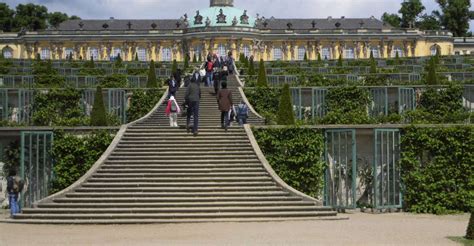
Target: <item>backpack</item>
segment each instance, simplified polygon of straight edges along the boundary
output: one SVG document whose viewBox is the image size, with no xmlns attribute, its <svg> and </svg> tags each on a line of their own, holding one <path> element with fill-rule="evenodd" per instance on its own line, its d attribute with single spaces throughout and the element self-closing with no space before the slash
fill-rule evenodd
<svg viewBox="0 0 474 246">
<path fill-rule="evenodd" d="M 207 71 L 209 72 L 213 71 L 213 66 L 212 62 L 207 62 L 207 66 L 205 67 L 207 67 Z"/>
<path fill-rule="evenodd" d="M 177 107 L 176 102 L 172 101 L 171 102 L 170 112 L 175 113 L 178 111 Z"/>
<path fill-rule="evenodd" d="M 24 183 L 19 176 L 15 176 L 13 179 L 13 192 L 16 193 L 22 192 L 24 185 Z"/>
</svg>

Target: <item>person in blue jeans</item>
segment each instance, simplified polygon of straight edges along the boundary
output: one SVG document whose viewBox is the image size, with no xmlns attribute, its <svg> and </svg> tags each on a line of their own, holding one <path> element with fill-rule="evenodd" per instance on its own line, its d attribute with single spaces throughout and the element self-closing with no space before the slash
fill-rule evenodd
<svg viewBox="0 0 474 246">
<path fill-rule="evenodd" d="M 21 190 L 20 188 L 22 188 L 20 183 L 15 170 L 11 170 L 7 179 L 7 189 L 9 201 L 10 209 L 10 213 L 12 217 L 16 214 L 20 212 L 20 208 L 18 202 L 19 194 Z"/>
<path fill-rule="evenodd" d="M 211 57 L 208 57 L 206 64 L 205 62 L 206 78 L 206 86 L 209 87 L 213 87 L 213 80 L 214 64 L 211 59 Z"/>
<path fill-rule="evenodd" d="M 191 83 L 188 87 L 185 96 L 185 104 L 188 105 L 187 115 L 186 128 L 189 134 L 190 129 L 189 128 L 191 116 L 192 116 L 194 121 L 192 131 L 195 137 L 196 136 L 198 135 L 199 113 L 199 107 L 201 96 L 201 91 L 198 79 L 191 82 Z"/>
</svg>

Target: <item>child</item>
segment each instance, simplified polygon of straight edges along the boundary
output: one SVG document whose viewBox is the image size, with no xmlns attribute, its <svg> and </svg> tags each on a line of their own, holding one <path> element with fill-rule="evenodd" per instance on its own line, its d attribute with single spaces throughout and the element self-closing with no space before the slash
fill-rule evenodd
<svg viewBox="0 0 474 246">
<path fill-rule="evenodd" d="M 243 126 L 241 125 L 247 124 L 248 112 L 248 107 L 244 101 L 240 101 L 242 102 L 238 105 L 237 112 L 237 117 L 239 124 L 239 125 Z"/>
<path fill-rule="evenodd" d="M 170 99 L 168 100 L 168 104 L 165 112 L 168 117 L 169 115 L 170 123 L 170 127 L 178 127 L 177 118 L 178 120 L 178 115 L 181 111 L 181 110 L 174 96 L 170 96 Z"/>
</svg>

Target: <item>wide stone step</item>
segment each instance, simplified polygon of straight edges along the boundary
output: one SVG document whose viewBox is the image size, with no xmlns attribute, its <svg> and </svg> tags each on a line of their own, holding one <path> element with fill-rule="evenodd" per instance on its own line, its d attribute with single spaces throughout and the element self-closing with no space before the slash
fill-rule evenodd
<svg viewBox="0 0 474 246">
<path fill-rule="evenodd" d="M 96 172 L 100 174 L 108 173 L 112 174 L 125 173 L 168 173 L 182 172 L 183 173 L 195 173 L 218 172 L 260 172 L 265 171 L 262 167 L 250 168 L 245 167 L 243 168 L 191 168 L 193 169 L 187 168 L 178 169 L 174 168 L 164 168 L 156 169 L 146 168 L 148 169 L 140 168 L 130 168 L 124 169 L 125 168 L 104 169 L 100 169 Z"/>
<path fill-rule="evenodd" d="M 182 130 L 181 132 L 162 133 L 156 132 L 133 133 L 126 133 L 125 132 L 124 137 L 139 138 L 147 138 L 151 137 L 158 138 L 165 138 L 186 137 L 190 137 L 186 130 Z M 212 133 L 208 132 L 202 133 L 201 132 L 200 137 L 235 137 L 244 138 L 248 136 L 243 132 L 235 133 L 237 132 L 224 132 L 223 130 L 220 132 L 216 132 Z"/>
<path fill-rule="evenodd" d="M 133 164 L 169 164 L 173 165 L 177 164 L 181 164 L 185 165 L 190 164 L 217 164 L 215 165 L 222 164 L 257 164 L 260 162 L 256 159 L 252 159 L 232 160 L 225 160 L 225 161 L 213 159 L 206 159 L 208 160 L 201 159 L 191 160 L 193 159 L 187 160 L 122 160 L 119 159 L 115 160 L 106 160 L 105 164 L 128 164 L 126 165 Z"/>
<path fill-rule="evenodd" d="M 126 183 L 147 182 L 164 183 L 181 181 L 182 182 L 189 182 L 212 181 L 216 182 L 220 181 L 225 182 L 248 181 L 248 182 L 255 181 L 272 181 L 272 178 L 265 176 L 236 177 L 191 177 L 187 176 L 188 177 L 165 177 L 157 178 L 159 177 L 151 178 L 123 178 L 125 177 L 117 178 L 93 177 L 88 179 L 87 182 L 91 183 L 94 182 L 111 182 L 115 183 L 119 182 Z"/>
<path fill-rule="evenodd" d="M 115 150 L 112 155 L 129 156 L 178 156 L 182 155 L 197 156 L 205 155 L 209 156 L 218 155 L 216 156 L 227 155 L 254 155 L 256 154 L 252 151 L 227 150 L 222 151 L 216 150 L 210 150 L 210 149 L 203 151 L 192 151 L 195 149 L 189 149 L 187 152 L 183 150 L 181 151 L 155 151 L 157 150 L 149 151 L 145 151 L 138 150 L 135 152 L 128 152 L 132 150 L 130 149 L 126 150 Z"/>
<path fill-rule="evenodd" d="M 167 212 L 159 213 L 118 214 L 112 213 L 97 214 L 95 213 L 67 214 L 69 213 L 61 214 L 20 214 L 15 216 L 15 219 L 30 219 L 34 218 L 39 219 L 64 219 L 68 220 L 73 219 L 87 219 L 92 220 L 111 219 L 115 220 L 126 219 L 183 219 L 201 218 L 203 219 L 210 218 L 254 218 L 275 217 L 279 218 L 286 217 L 301 217 L 316 216 L 320 217 L 327 216 L 335 216 L 336 212 L 314 211 L 291 211 L 279 212 L 270 211 L 266 212 L 226 212 L 204 213 L 165 213 Z"/>
<path fill-rule="evenodd" d="M 139 148 L 171 148 L 175 149 L 202 148 L 212 149 L 217 148 L 223 148 L 244 147 L 251 147 L 250 142 L 237 143 L 231 142 L 224 145 L 222 144 L 212 142 L 210 143 L 200 142 L 202 143 L 189 143 L 185 142 L 181 143 L 150 143 L 119 143 L 116 148 L 130 148 L 134 149 Z"/>
<path fill-rule="evenodd" d="M 180 161 L 185 160 L 197 160 L 201 159 L 208 160 L 220 160 L 224 162 L 226 160 L 234 160 L 232 159 L 242 160 L 257 159 L 257 155 L 241 155 L 237 154 L 215 155 L 208 155 L 206 152 L 201 155 L 184 156 L 168 155 L 158 155 L 160 154 L 154 155 L 148 154 L 132 156 L 128 156 L 120 155 L 120 153 L 114 153 L 108 157 L 108 160 L 158 160 L 167 159 L 171 161 L 176 160 Z"/>
<path fill-rule="evenodd" d="M 264 207 L 266 206 L 258 207 L 241 207 L 237 206 L 220 208 L 219 207 L 181 208 L 135 208 L 131 209 L 123 208 L 73 208 L 75 209 L 61 208 L 52 209 L 50 208 L 28 209 L 23 210 L 23 214 L 144 214 L 167 213 L 231 213 L 254 212 L 276 212 L 299 211 L 303 211 L 307 212 L 311 211 L 328 212 L 333 212 L 325 208 L 319 208 L 313 205 L 308 206 L 276 206 Z"/>
<path fill-rule="evenodd" d="M 162 165 L 148 164 L 149 165 L 141 164 L 130 165 L 122 164 L 117 165 L 109 164 L 103 164 L 99 170 L 122 170 L 126 169 L 139 170 L 151 170 L 149 171 L 158 170 L 164 170 L 162 171 L 168 170 L 185 171 L 189 171 L 198 169 L 210 169 L 214 170 L 227 168 L 232 169 L 242 169 L 259 168 L 259 169 L 263 168 L 261 164 L 220 164 L 216 165 L 206 164 L 200 164 L 194 165 L 184 164 L 180 165 L 176 164 L 171 165 L 169 164 Z"/>
<path fill-rule="evenodd" d="M 169 202 L 177 203 L 184 202 L 182 203 L 199 202 L 255 202 L 272 201 L 276 202 L 287 201 L 302 201 L 302 198 L 293 196 L 257 196 L 235 197 L 219 197 L 215 196 L 213 197 L 152 197 L 133 197 L 135 198 L 127 197 L 118 198 L 104 197 L 74 198 L 69 197 L 53 199 L 54 202 L 59 203 L 123 203 L 171 203 Z"/>
<path fill-rule="evenodd" d="M 258 196 L 264 197 L 279 196 L 287 196 L 291 195 L 287 192 L 281 191 L 254 191 L 256 192 L 248 191 L 238 191 L 232 192 L 227 192 L 138 192 L 134 193 L 126 192 L 84 192 L 70 193 L 66 194 L 66 198 L 73 197 L 83 197 L 88 198 L 99 197 L 125 197 L 129 198 L 144 197 L 169 197 L 173 198 L 186 197 L 235 197 Z"/>
<path fill-rule="evenodd" d="M 257 171 L 235 172 L 226 172 L 228 171 L 218 172 L 207 171 L 197 172 L 192 172 L 186 173 L 178 171 L 179 172 L 153 173 L 94 173 L 91 177 L 98 178 L 150 178 L 173 177 L 177 177 L 175 178 L 184 177 L 244 177 L 265 176 L 269 174 L 266 171 L 261 170 Z"/>
<path fill-rule="evenodd" d="M 147 187 L 93 187 L 94 188 L 88 187 L 77 188 L 73 191 L 76 192 L 91 193 L 98 192 L 96 193 L 111 192 L 131 192 L 135 193 L 137 192 L 141 193 L 152 192 L 225 192 L 230 191 L 235 192 L 242 191 L 240 192 L 259 191 L 280 191 L 284 190 L 280 187 L 274 186 L 257 186 L 249 187 L 244 186 L 222 187 L 175 187 L 169 186 L 171 187 L 153 187 L 155 188 Z"/>
<path fill-rule="evenodd" d="M 164 146 L 149 148 L 151 147 L 138 146 L 131 148 L 121 147 L 115 148 L 114 152 L 120 153 L 132 151 L 143 152 L 152 152 L 167 153 L 172 152 L 178 154 L 178 155 L 183 154 L 190 153 L 191 151 L 195 152 L 199 152 L 201 153 L 207 151 L 220 152 L 218 153 L 235 152 L 248 151 L 254 153 L 253 148 L 251 147 L 237 147 L 233 146 L 229 147 L 225 146 L 216 147 L 218 146 L 208 147 L 194 147 L 185 149 L 178 147 L 168 147 Z"/>
<path fill-rule="evenodd" d="M 320 209 L 328 211 L 332 209 L 325 207 L 317 207 L 313 202 L 303 201 L 256 201 L 258 202 L 250 201 L 242 201 L 238 202 L 193 202 L 185 203 L 187 202 L 169 203 L 132 203 L 134 204 L 126 203 L 55 203 L 42 203 L 38 204 L 38 208 L 134 208 L 182 208 L 213 207 L 221 209 L 227 207 L 270 207 L 293 206 L 291 207 L 300 206 L 313 206 Z"/>
</svg>

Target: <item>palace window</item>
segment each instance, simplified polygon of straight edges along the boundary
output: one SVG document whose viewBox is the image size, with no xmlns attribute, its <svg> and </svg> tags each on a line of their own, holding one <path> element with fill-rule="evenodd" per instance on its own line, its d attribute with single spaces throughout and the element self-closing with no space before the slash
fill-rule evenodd
<svg viewBox="0 0 474 246">
<path fill-rule="evenodd" d="M 220 57 L 226 57 L 227 55 L 225 46 L 223 44 L 219 44 L 218 46 L 217 53 L 219 56 Z"/>
<path fill-rule="evenodd" d="M 138 59 L 140 61 L 147 61 L 147 50 L 144 48 L 139 48 L 137 49 Z"/>
<path fill-rule="evenodd" d="M 51 59 L 51 55 L 50 50 L 49 48 L 42 48 L 40 58 L 43 60 L 47 59 Z"/>
<path fill-rule="evenodd" d="M 172 52 L 170 48 L 163 48 L 162 51 L 162 61 L 172 61 Z"/>
<path fill-rule="evenodd" d="M 273 50 L 273 54 L 274 60 L 281 60 L 283 59 L 283 55 L 282 50 L 281 48 L 274 48 Z"/>
<path fill-rule="evenodd" d="M 242 49 L 242 54 L 243 52 L 244 56 L 248 58 L 249 56 L 250 58 L 250 47 L 248 45 L 244 45 Z"/>
<path fill-rule="evenodd" d="M 355 55 L 354 48 L 345 48 L 344 51 L 344 58 L 347 59 L 355 59 Z"/>
<path fill-rule="evenodd" d="M 298 55 L 297 60 L 304 60 L 304 57 L 306 53 L 306 50 L 304 46 L 300 46 L 299 48 L 298 46 Z"/>
<path fill-rule="evenodd" d="M 89 53 L 89 59 L 91 59 L 91 58 L 96 61 L 97 59 L 98 61 L 99 56 L 99 52 L 97 48 L 90 48 Z"/>
<path fill-rule="evenodd" d="M 323 49 L 322 47 L 321 54 L 321 59 L 326 60 L 332 59 L 331 58 L 331 53 L 330 48 L 326 47 L 324 47 Z"/>
<path fill-rule="evenodd" d="M 122 52 L 121 48 L 114 48 L 113 51 L 113 58 L 119 57 L 118 56 L 119 54 L 122 58 Z"/>
<path fill-rule="evenodd" d="M 74 57 L 74 49 L 72 48 L 66 48 L 64 54 L 64 58 L 66 58 L 71 55 Z"/>
<path fill-rule="evenodd" d="M 400 47 L 394 47 L 392 51 L 391 56 L 393 58 L 395 58 L 397 54 L 397 52 L 399 57 L 404 57 L 404 52 L 402 48 Z"/>
<path fill-rule="evenodd" d="M 9 47 L 7 47 L 3 49 L 2 54 L 3 52 L 3 57 L 7 59 L 9 59 L 13 58 L 13 50 Z"/>
<path fill-rule="evenodd" d="M 380 53 L 378 48 L 376 47 L 371 47 L 369 50 L 369 58 L 370 56 L 370 52 L 372 52 L 374 58 L 380 58 Z"/>
</svg>

